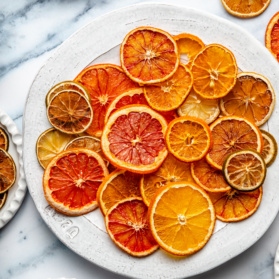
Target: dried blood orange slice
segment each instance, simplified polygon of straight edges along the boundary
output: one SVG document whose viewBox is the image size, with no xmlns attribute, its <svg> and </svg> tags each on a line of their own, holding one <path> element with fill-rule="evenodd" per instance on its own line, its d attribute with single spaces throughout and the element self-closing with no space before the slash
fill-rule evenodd
<svg viewBox="0 0 279 279">
<path fill-rule="evenodd" d="M 237 64 L 234 56 L 232 52 L 227 48 L 219 44 L 209 44 L 199 52 L 193 61 L 191 69 L 193 76 L 193 90 L 204 98 L 209 99 L 213 99 L 220 98 L 226 95 L 233 87 L 235 83 L 238 70 Z"/>
<path fill-rule="evenodd" d="M 167 123 L 161 115 L 145 105 L 130 105 L 121 108 L 112 114 L 105 125 L 101 139 L 101 145 L 103 152 L 108 160 L 115 166 L 121 169 L 124 169 L 139 173 L 149 173 L 155 171 L 162 163 L 166 157 L 168 152 L 166 147 L 164 138 L 167 125 Z"/>
<path fill-rule="evenodd" d="M 238 74 L 236 84 L 232 89 L 226 96 L 221 99 L 220 103 L 220 107 L 224 115 L 234 115 L 244 117 L 249 120 L 253 122 L 258 126 L 263 125 L 270 117 L 273 111 L 275 104 L 275 94 L 272 86 L 268 79 L 260 74 L 251 72 L 242 72 Z"/>
<path fill-rule="evenodd" d="M 261 154 L 265 162 L 267 167 L 269 167 L 274 161 L 277 155 L 278 151 L 278 147 L 277 142 L 273 135 L 270 133 L 264 130 L 261 130 L 262 135 L 263 139 L 263 148 Z"/>
<path fill-rule="evenodd" d="M 144 88 L 144 93 L 147 101 L 150 106 L 154 109 L 160 111 L 170 111 L 178 108 L 183 102 L 189 93 L 192 87 L 193 82 L 193 78 L 190 70 L 184 65 L 180 64 L 174 75 L 167 80 L 163 82 L 157 83 L 153 85 L 146 85 Z"/>
<path fill-rule="evenodd" d="M 132 197 L 120 201 L 110 208 L 105 216 L 105 222 L 108 233 L 114 243 L 120 248 L 132 256 L 141 257 L 149 255 L 158 249 L 158 245 L 151 233 L 148 222 L 147 218 L 147 214 L 148 208 L 144 203 L 141 198 Z"/>
<path fill-rule="evenodd" d="M 255 190 L 247 192 L 248 191 L 239 191 L 233 188 L 226 192 L 221 192 L 217 193 L 207 192 L 214 206 L 216 218 L 224 222 L 237 222 L 246 219 L 256 212 L 261 202 L 262 198 L 262 187 Z"/>
<path fill-rule="evenodd" d="M 163 249 L 172 254 L 180 256 L 184 256 L 192 254 L 204 247 L 209 240 L 213 232 L 215 224 L 215 214 L 213 205 L 207 193 L 201 188 L 190 183 L 184 182 L 174 182 L 160 189 L 152 201 L 148 209 L 150 228 L 154 237 L 160 246 Z"/>
<path fill-rule="evenodd" d="M 118 202 L 127 198 L 132 197 L 141 197 L 140 190 L 140 181 L 142 175 L 123 170 L 115 170 L 107 176 L 106 176 L 102 183 L 97 192 L 97 200 L 100 208 L 104 216 L 110 208 Z"/>
<path fill-rule="evenodd" d="M 91 103 L 92 108 L 94 112 L 94 120 L 89 127 L 86 132 L 90 135 L 100 137 L 103 129 L 104 124 L 104 120 L 107 108 L 114 98 L 115 98 L 120 94 L 131 89 L 139 87 L 138 85 L 129 78 L 127 76 L 123 71 L 121 67 L 116 65 L 110 64 L 100 64 L 87 67 L 79 73 L 75 79 L 75 81 L 83 85 L 88 91 L 90 95 Z"/>
<path fill-rule="evenodd" d="M 164 81 L 173 75 L 178 67 L 179 63 L 179 58 L 178 49 L 175 41 L 169 33 L 160 29 L 152 27 L 143 26 L 131 30 L 125 37 L 121 45 L 120 54 L 121 65 L 125 72 L 131 79 L 140 84 L 151 84 Z"/>
<path fill-rule="evenodd" d="M 232 153 L 236 151 L 247 149 L 254 150 L 260 153 L 262 151 L 263 143 L 263 139 L 260 131 L 258 127 L 253 123 L 244 118 L 239 117 L 235 116 L 225 116 L 219 118 L 213 122 L 210 126 L 213 144 L 211 150 L 207 153 L 206 158 L 208 163 L 214 167 L 221 170 L 224 162 L 227 156 Z"/>
<path fill-rule="evenodd" d="M 184 162 L 178 159 L 170 153 L 169 153 L 165 160 L 156 172 L 148 174 L 143 175 L 140 182 L 140 189 L 141 195 L 146 205 L 148 206 L 155 195 L 158 189 L 167 185 L 170 183 L 175 182 L 186 181 L 191 183 L 195 183 L 192 177 L 191 172 L 191 167 L 190 163 Z"/>
<path fill-rule="evenodd" d="M 71 216 L 78 216 L 89 212 L 93 210 L 98 206 L 96 198 L 97 191 L 104 177 L 108 175 L 108 171 L 105 163 L 101 157 L 95 152 L 88 149 L 83 149 L 75 149 L 63 151 L 53 158 L 44 171 L 43 182 L 43 187 L 45 198 L 52 207 L 59 212 Z"/>
<path fill-rule="evenodd" d="M 279 12 L 276 12 L 272 17 L 268 23 L 265 34 L 265 44 L 267 48 L 273 55 L 277 60 L 279 63 Z"/>
<path fill-rule="evenodd" d="M 3 150 L 8 151 L 9 145 L 9 137 L 6 131 L 3 127 L 0 127 L 0 148 L 5 149 Z"/>
</svg>

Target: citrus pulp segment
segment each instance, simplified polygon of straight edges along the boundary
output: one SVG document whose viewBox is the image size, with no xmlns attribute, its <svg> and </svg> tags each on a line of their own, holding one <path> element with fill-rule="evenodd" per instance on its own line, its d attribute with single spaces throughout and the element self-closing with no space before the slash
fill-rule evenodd
<svg viewBox="0 0 279 279">
<path fill-rule="evenodd" d="M 272 17 L 268 23 L 265 34 L 265 45 L 267 48 L 273 55 L 277 60 L 279 63 L 279 12 L 276 12 Z"/>
<path fill-rule="evenodd" d="M 165 118 L 147 106 L 141 105 L 130 105 L 121 108 L 113 113 L 109 118 L 104 128 L 101 139 L 101 145 L 103 152 L 108 160 L 117 168 L 124 169 L 134 172 L 141 173 L 149 173 L 155 171 L 162 163 L 166 157 L 168 152 L 166 147 L 164 138 L 167 125 Z"/>
<path fill-rule="evenodd" d="M 208 125 L 201 119 L 192 117 L 185 116 L 183 117 L 179 117 L 175 119 L 170 122 L 167 128 L 166 137 L 166 141 L 168 149 L 176 158 L 185 162 L 191 162 L 199 160 L 205 156 L 211 147 L 211 132 Z"/>
<path fill-rule="evenodd" d="M 260 187 L 253 191 L 239 191 L 233 188 L 226 192 L 218 192 L 214 193 L 209 191 L 208 194 L 214 206 L 216 218 L 224 222 L 237 222 L 246 219 L 256 212 L 261 202 L 262 198 L 262 187 Z"/>
<path fill-rule="evenodd" d="M 141 198 L 132 197 L 120 201 L 110 208 L 105 216 L 105 222 L 108 233 L 114 243 L 120 248 L 129 254 L 133 256 L 140 257 L 146 256 L 152 253 L 158 249 L 158 245 L 155 240 L 150 230 L 147 218 L 147 213 L 148 207 L 144 203 Z"/>
<path fill-rule="evenodd" d="M 272 134 L 264 130 L 261 130 L 262 135 L 263 139 L 263 148 L 261 154 L 265 162 L 267 167 L 269 167 L 274 161 L 277 155 L 278 149 L 277 141 L 276 140 Z"/>
<path fill-rule="evenodd" d="M 81 149 L 75 149 L 63 151 L 53 158 L 44 171 L 43 180 L 43 187 L 45 198 L 52 207 L 59 212 L 71 216 L 77 216 L 88 213 L 98 207 L 96 197 L 98 188 L 103 180 L 108 174 L 108 171 L 105 163 L 101 157 L 95 152 L 88 149 Z"/>
<path fill-rule="evenodd" d="M 193 90 L 204 98 L 209 99 L 213 99 L 220 98 L 226 95 L 233 87 L 235 83 L 238 70 L 237 64 L 234 56 L 232 52 L 227 48 L 219 44 L 209 44 L 199 52 L 195 58 L 192 63 L 191 69 L 193 76 Z"/>
<path fill-rule="evenodd" d="M 209 197 L 204 190 L 199 187 L 187 182 L 174 182 L 164 187 L 160 188 L 149 206 L 148 211 L 150 226 L 153 235 L 161 248 L 172 254 L 180 256 L 184 256 L 192 254 L 201 249 L 208 241 L 212 235 L 215 224 L 215 214 L 213 205 Z"/>
<path fill-rule="evenodd" d="M 97 198 L 98 204 L 104 216 L 110 208 L 118 202 L 124 199 L 131 197 L 141 197 L 140 188 L 140 181 L 141 175 L 127 171 L 123 170 L 115 170 L 107 176 L 104 179 L 102 183 L 97 192 Z"/>
<path fill-rule="evenodd" d="M 93 111 L 89 101 L 85 96 L 78 92 L 70 91 L 62 91 L 55 94 L 55 96 L 51 99 L 49 104 L 47 108 L 47 115 L 48 119 L 52 126 L 64 133 L 71 134 L 75 134 L 82 133 L 87 130 L 91 123 L 93 119 Z"/>
<path fill-rule="evenodd" d="M 242 72 L 237 75 L 237 80 L 235 85 L 232 89 L 226 96 L 221 99 L 220 103 L 220 107 L 224 115 L 234 115 L 238 116 L 243 117 L 254 123 L 258 126 L 263 125 L 270 117 L 273 111 L 275 104 L 275 93 L 273 88 L 269 80 L 265 77 L 260 74 L 252 72 Z"/>
<path fill-rule="evenodd" d="M 176 43 L 172 36 L 166 31 L 156 28 L 145 26 L 141 26 L 130 31 L 125 37 L 120 48 L 120 58 L 122 67 L 125 72 L 131 79 L 140 84 L 151 84 L 161 82 L 171 77 L 177 69 L 179 64 L 179 55 Z"/>
<path fill-rule="evenodd" d="M 101 136 L 104 124 L 104 120 L 107 108 L 114 98 L 125 91 L 139 87 L 138 85 L 129 78 L 127 76 L 124 72 L 120 66 L 112 64 L 99 64 L 97 65 L 93 65 L 88 67 L 83 70 L 76 76 L 75 81 L 81 84 L 88 90 L 90 97 L 91 101 L 91 105 L 94 112 L 94 120 L 91 124 L 89 128 L 86 132 L 91 135 L 99 137 Z"/>
<path fill-rule="evenodd" d="M 144 88 L 144 94 L 147 101 L 150 106 L 154 109 L 160 111 L 170 111 L 178 108 L 182 103 L 189 93 L 192 87 L 193 82 L 193 78 L 190 70 L 184 65 L 180 64 L 178 68 L 174 74 L 168 80 L 151 85 L 146 85 Z"/>
</svg>

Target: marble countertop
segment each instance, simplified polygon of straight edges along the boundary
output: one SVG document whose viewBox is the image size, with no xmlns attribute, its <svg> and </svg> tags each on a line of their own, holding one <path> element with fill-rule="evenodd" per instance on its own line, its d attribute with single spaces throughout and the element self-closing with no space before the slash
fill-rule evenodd
<svg viewBox="0 0 279 279">
<path fill-rule="evenodd" d="M 93 19 L 108 12 L 134 4 L 148 1 L 130 0 L 81 0 L 77 1 L 53 0 L 24 0 L 10 1 L 0 0 L 0 109 L 4 110 L 14 121 L 22 133 L 22 119 L 26 100 L 30 86 L 38 71 L 59 45 L 73 33 Z M 12 220 L 5 225 L 0 231 L 0 279 L 35 279 L 39 278 L 60 279 L 64 277 L 69 279 L 106 278 L 125 278 L 101 268 L 84 259 L 62 244 L 44 222 L 39 214 L 29 193 L 27 191 L 24 201 Z M 199 279 L 233 279 L 237 278 L 254 279 L 271 279 L 275 277 L 274 266 L 274 259 L 279 241 L 279 216 L 277 216 L 267 231 L 255 244 L 238 256 L 214 269 L 195 277 Z M 275 12 L 279 11 L 279 0 L 272 0 L 267 10 L 261 15 L 252 19 L 242 19 L 231 16 L 224 9 L 220 0 L 166 0 L 153 2 L 173 4 L 199 9 L 216 15 L 231 21 L 245 29 L 264 45 L 264 35 L 266 26 L 269 20 Z"/>
</svg>

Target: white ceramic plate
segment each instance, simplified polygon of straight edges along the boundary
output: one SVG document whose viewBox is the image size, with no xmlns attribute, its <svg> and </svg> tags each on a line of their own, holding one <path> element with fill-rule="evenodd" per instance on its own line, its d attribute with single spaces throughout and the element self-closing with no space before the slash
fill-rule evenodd
<svg viewBox="0 0 279 279">
<path fill-rule="evenodd" d="M 119 45 L 127 33 L 133 28 L 144 25 L 149 25 L 166 30 L 173 34 L 184 32 L 196 34 L 207 44 L 212 43 L 220 43 L 232 50 L 236 57 L 239 68 L 245 71 L 252 71 L 260 73 L 269 78 L 275 90 L 279 92 L 279 75 L 278 64 L 268 51 L 253 37 L 232 23 L 200 11 L 169 5 L 152 3 L 136 5 L 118 10 L 98 18 L 80 30 L 63 43 L 41 69 L 32 84 L 27 101 L 24 116 L 24 150 L 23 154 L 26 176 L 30 192 L 42 217 L 58 238 L 75 252 L 93 263 L 117 273 L 135 278 L 184 278 L 199 274 L 215 267 L 238 255 L 249 247 L 261 237 L 273 221 L 279 209 L 279 195 L 275 195 L 276 189 L 279 182 L 279 159 L 269 168 L 264 188 L 263 200 L 257 212 L 247 220 L 238 223 L 228 224 L 217 223 L 216 229 L 208 244 L 199 252 L 189 257 L 183 258 L 173 258 L 160 251 L 142 259 L 134 258 L 119 250 L 112 242 L 105 231 L 103 219 L 99 210 L 78 218 L 62 216 L 49 207 L 44 197 L 41 185 L 43 171 L 37 161 L 35 150 L 36 141 L 39 135 L 50 126 L 46 116 L 45 101 L 45 96 L 50 87 L 61 81 L 72 79 L 86 66 L 93 63 L 103 63 L 107 62 L 119 64 Z M 264 128 L 268 130 L 278 139 L 278 104 L 268 124 Z"/>
<path fill-rule="evenodd" d="M 20 207 L 24 198 L 27 189 L 23 167 L 22 152 L 22 137 L 17 128 L 17 127 L 13 121 L 4 111 L 0 110 L 0 127 L 3 127 L 6 131 L 9 137 L 9 147 L 8 152 L 12 157 L 16 165 L 17 171 L 17 175 L 15 183 L 8 191 L 7 199 L 4 205 L 0 210 L 0 228 L 6 225 L 13 217 L 16 213 Z"/>
</svg>

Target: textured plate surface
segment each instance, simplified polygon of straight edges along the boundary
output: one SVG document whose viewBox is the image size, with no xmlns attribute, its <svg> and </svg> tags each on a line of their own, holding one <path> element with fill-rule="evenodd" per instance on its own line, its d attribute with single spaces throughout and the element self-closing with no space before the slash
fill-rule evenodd
<svg viewBox="0 0 279 279">
<path fill-rule="evenodd" d="M 192 33 L 200 37 L 206 44 L 213 43 L 219 43 L 229 48 L 235 55 L 239 68 L 245 71 L 252 71 L 260 73 L 268 78 L 274 87 L 276 93 L 279 89 L 279 75 L 278 64 L 272 56 L 256 39 L 236 25 L 215 16 L 195 10 L 170 5 L 149 3 L 137 5 L 115 11 L 98 18 L 74 34 L 62 44 L 41 69 L 33 82 L 27 99 L 24 116 L 24 125 L 23 156 L 26 176 L 30 192 L 38 210 L 44 220 L 60 240 L 77 254 L 102 267 L 123 275 L 135 278 L 184 278 L 199 274 L 215 267 L 238 255 L 257 241 L 264 233 L 273 221 L 279 209 L 279 195 L 274 195 L 279 180 L 278 165 L 278 160 L 269 168 L 265 182 L 263 200 L 257 212 L 247 220 L 237 223 L 225 224 L 218 222 L 214 234 L 207 245 L 199 252 L 189 257 L 183 258 L 174 258 L 159 250 L 152 255 L 142 259 L 134 258 L 119 250 L 111 241 L 105 231 L 103 217 L 98 209 L 91 213 L 77 218 L 62 216 L 49 207 L 44 197 L 41 185 L 43 171 L 36 159 L 35 147 L 38 136 L 50 126 L 46 117 L 45 96 L 51 86 L 61 81 L 72 79 L 86 66 L 93 63 L 112 63 L 119 64 L 119 45 L 127 33 L 133 28 L 144 25 L 149 25 L 163 29 L 175 35 L 184 32 Z M 262 128 L 270 131 L 278 141 L 278 125 L 275 121 L 279 111 L 276 103 L 275 111 L 266 125 Z"/>
<path fill-rule="evenodd" d="M 0 228 L 6 225 L 13 217 L 16 213 L 20 207 L 25 196 L 27 187 L 26 184 L 23 166 L 22 153 L 22 137 L 17 128 L 17 127 L 13 121 L 4 111 L 0 110 L 0 126 L 4 128 L 8 132 L 9 140 L 9 147 L 8 152 L 13 158 L 15 162 L 17 171 L 17 175 L 15 183 L 8 191 L 7 199 L 4 205 L 0 210 Z"/>
</svg>

